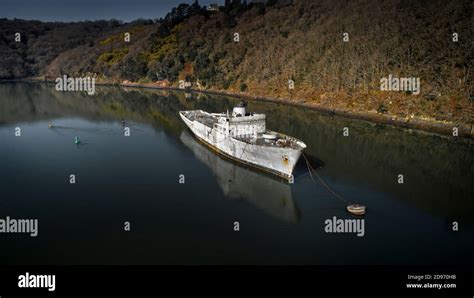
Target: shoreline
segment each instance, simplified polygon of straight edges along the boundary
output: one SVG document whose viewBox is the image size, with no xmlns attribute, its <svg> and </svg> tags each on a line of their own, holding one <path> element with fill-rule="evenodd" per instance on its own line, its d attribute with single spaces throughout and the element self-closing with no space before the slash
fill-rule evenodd
<svg viewBox="0 0 474 298">
<path fill-rule="evenodd" d="M 215 90 L 182 89 L 174 87 L 160 87 L 152 84 L 134 83 L 118 83 L 96 82 L 95 84 L 99 86 L 109 86 L 133 88 L 148 89 L 167 90 L 215 95 L 227 96 L 244 99 L 251 101 L 256 101 L 276 103 L 299 108 L 305 108 L 331 115 L 339 116 L 350 119 L 364 120 L 375 124 L 390 125 L 409 129 L 413 129 L 431 133 L 435 133 L 453 137 L 453 128 L 458 128 L 458 137 L 470 138 L 474 138 L 474 125 L 463 123 L 456 123 L 432 119 L 428 120 L 415 117 L 401 117 L 379 113 L 367 112 L 351 111 L 328 107 L 315 104 L 300 100 L 290 101 L 247 94 Z M 25 78 L 21 79 L 8 79 L 0 80 L 0 82 L 21 82 L 44 83 L 54 83 L 54 80 L 48 80 L 32 78 Z"/>
</svg>

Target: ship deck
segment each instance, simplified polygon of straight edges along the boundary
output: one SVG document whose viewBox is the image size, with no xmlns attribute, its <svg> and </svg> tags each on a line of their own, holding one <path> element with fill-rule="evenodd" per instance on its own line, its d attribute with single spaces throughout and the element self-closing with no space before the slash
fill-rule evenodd
<svg viewBox="0 0 474 298">
<path fill-rule="evenodd" d="M 268 139 L 264 138 L 261 134 L 257 135 L 257 138 L 253 137 L 233 137 L 236 139 L 243 142 L 254 145 L 266 147 L 278 147 L 282 148 L 301 149 L 296 140 L 292 138 L 282 134 L 270 131 L 265 132 L 271 134 L 277 135 L 276 139 Z"/>
<path fill-rule="evenodd" d="M 185 111 L 183 115 L 191 121 L 195 121 L 195 120 L 209 127 L 209 128 L 213 128 L 213 124 L 218 123 L 218 118 L 212 115 L 199 110 L 194 110 L 196 111 Z"/>
</svg>

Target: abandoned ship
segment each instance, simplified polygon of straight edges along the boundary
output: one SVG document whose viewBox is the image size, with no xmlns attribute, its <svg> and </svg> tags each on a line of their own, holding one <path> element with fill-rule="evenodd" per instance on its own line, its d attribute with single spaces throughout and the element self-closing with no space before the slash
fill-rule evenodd
<svg viewBox="0 0 474 298">
<path fill-rule="evenodd" d="M 199 140 L 218 153 L 230 159 L 273 174 L 292 182 L 293 178 L 293 170 L 297 162 L 306 146 L 304 142 L 293 137 L 266 129 L 266 114 L 248 113 L 245 102 L 241 102 L 234 107 L 232 113 L 209 113 L 202 110 L 179 111 L 180 116 L 195 136 Z"/>
</svg>

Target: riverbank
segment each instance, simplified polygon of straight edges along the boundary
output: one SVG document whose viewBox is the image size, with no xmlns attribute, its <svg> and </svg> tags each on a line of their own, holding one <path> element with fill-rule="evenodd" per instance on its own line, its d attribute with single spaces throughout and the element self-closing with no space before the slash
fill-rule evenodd
<svg viewBox="0 0 474 298">
<path fill-rule="evenodd" d="M 469 124 L 441 121 L 434 119 L 426 119 L 415 117 L 402 117 L 376 112 L 368 112 L 353 111 L 335 108 L 333 108 L 302 100 L 296 100 L 292 101 L 248 95 L 244 94 L 210 90 L 193 90 L 193 91 L 212 94 L 231 96 L 245 99 L 271 102 L 308 109 L 339 116 L 347 118 L 363 120 L 378 124 L 399 126 L 404 128 L 420 130 L 422 131 L 452 136 L 456 127 L 458 133 L 458 137 L 474 138 L 474 126 Z"/>
<path fill-rule="evenodd" d="M 411 129 L 419 130 L 432 133 L 436 133 L 455 137 L 454 133 L 457 129 L 457 137 L 474 138 L 474 125 L 465 123 L 459 123 L 447 121 L 442 121 L 430 118 L 422 118 L 414 116 L 406 117 L 402 117 L 374 111 L 368 111 L 364 112 L 330 107 L 303 100 L 293 100 L 272 98 L 260 96 L 256 96 L 245 93 L 240 93 L 217 90 L 182 89 L 173 87 L 164 87 L 151 83 L 138 83 L 96 82 L 96 85 L 103 86 L 117 86 L 131 88 L 140 88 L 166 90 L 184 91 L 216 95 L 223 95 L 250 100 L 271 102 L 291 106 L 309 109 L 329 114 L 347 118 L 363 120 L 379 124 L 396 126 Z M 53 80 L 45 80 L 41 78 L 26 78 L 24 79 L 1 80 L 4 81 L 19 81 L 39 83 L 53 83 Z"/>
</svg>

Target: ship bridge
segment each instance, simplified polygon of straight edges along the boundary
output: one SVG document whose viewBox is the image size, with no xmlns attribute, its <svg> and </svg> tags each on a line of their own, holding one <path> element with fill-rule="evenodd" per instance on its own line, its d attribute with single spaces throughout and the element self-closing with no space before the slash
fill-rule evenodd
<svg viewBox="0 0 474 298">
<path fill-rule="evenodd" d="M 265 114 L 258 114 L 248 113 L 246 110 L 246 103 L 242 101 L 233 108 L 232 117 L 229 118 L 229 131 L 231 136 L 236 137 L 249 137 L 251 136 L 256 137 L 257 135 L 265 133 L 266 129 L 265 120 Z"/>
</svg>

